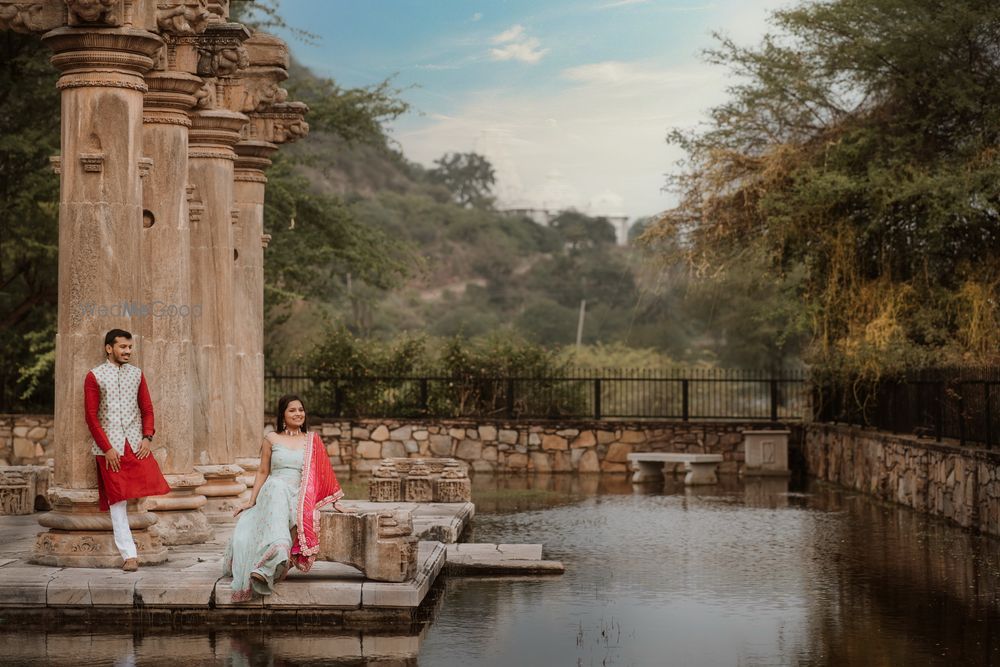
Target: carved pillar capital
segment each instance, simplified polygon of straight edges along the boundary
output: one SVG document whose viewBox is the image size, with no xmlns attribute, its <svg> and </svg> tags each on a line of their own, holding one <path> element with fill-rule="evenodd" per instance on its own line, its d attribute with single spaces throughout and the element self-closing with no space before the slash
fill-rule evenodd
<svg viewBox="0 0 1000 667">
<path fill-rule="evenodd" d="M 191 122 L 188 112 L 195 106 L 195 94 L 203 85 L 201 79 L 193 75 L 175 71 L 155 71 L 146 75 L 145 80 L 149 90 L 144 98 L 144 107 L 143 122 L 149 124 L 174 124 L 189 127 Z"/>
<path fill-rule="evenodd" d="M 58 88 L 114 87 L 131 89 L 146 92 L 147 88 L 142 75 L 153 66 L 153 55 L 164 45 L 159 36 L 149 32 L 132 28 L 110 29 L 101 28 L 92 30 L 64 27 L 49 31 L 41 39 L 54 53 L 51 63 L 63 72 L 58 84 Z"/>
<path fill-rule="evenodd" d="M 241 130 L 248 120 L 244 114 L 223 110 L 206 110 L 192 113 L 192 124 L 189 135 L 189 142 L 190 146 L 189 157 L 194 158 L 209 157 L 236 160 L 233 148 L 240 139 Z"/>
</svg>

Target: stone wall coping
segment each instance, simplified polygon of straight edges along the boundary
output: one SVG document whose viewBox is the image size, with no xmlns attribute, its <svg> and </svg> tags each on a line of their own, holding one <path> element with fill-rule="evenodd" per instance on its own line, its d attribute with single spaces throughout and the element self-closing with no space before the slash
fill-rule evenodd
<svg viewBox="0 0 1000 667">
<path fill-rule="evenodd" d="M 900 445 L 915 446 L 939 453 L 967 457 L 994 464 L 1000 464 L 1000 449 L 987 449 L 983 447 L 970 445 L 960 446 L 957 440 L 945 438 L 941 442 L 919 438 L 913 435 L 905 434 L 897 434 L 873 429 L 841 424 L 810 422 L 808 425 L 810 430 L 837 431 L 852 435 L 898 441 Z"/>
</svg>

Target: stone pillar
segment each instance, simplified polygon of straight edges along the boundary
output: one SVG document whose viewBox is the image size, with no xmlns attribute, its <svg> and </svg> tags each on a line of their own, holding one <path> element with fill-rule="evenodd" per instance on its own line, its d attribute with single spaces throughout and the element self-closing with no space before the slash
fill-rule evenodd
<svg viewBox="0 0 1000 667">
<path fill-rule="evenodd" d="M 789 475 L 788 456 L 788 438 L 791 431 L 785 430 L 743 430 L 745 453 L 744 474 L 748 476 L 759 475 Z"/>
<path fill-rule="evenodd" d="M 190 233 L 191 273 L 192 280 L 191 299 L 202 306 L 202 317 L 192 321 L 192 338 L 194 358 L 193 415 L 195 464 L 203 465 L 231 463 L 235 458 L 232 424 L 235 384 L 234 367 L 233 238 L 233 186 L 235 154 L 233 148 L 247 119 L 243 114 L 222 110 L 207 110 L 193 113 L 189 150 L 189 181 L 202 210 L 199 221 L 192 223 Z"/>
<path fill-rule="evenodd" d="M 203 305 L 203 317 L 191 322 L 195 372 L 193 413 L 195 470 L 205 475 L 206 483 L 197 490 L 208 498 L 206 512 L 211 522 L 229 522 L 237 498 L 246 488 L 234 479 L 244 471 L 231 463 L 237 458 L 234 443 L 233 421 L 236 381 L 234 370 L 234 332 L 233 267 L 234 262 L 233 221 L 234 146 L 247 119 L 243 114 L 220 109 L 194 112 L 189 144 L 189 179 L 202 210 L 198 222 L 192 223 L 190 249 L 191 253 L 192 301 Z"/>
<path fill-rule="evenodd" d="M 113 541 L 109 514 L 99 512 L 95 460 L 90 451 L 91 438 L 83 417 L 83 380 L 88 370 L 102 361 L 104 333 L 111 327 L 134 329 L 137 321 L 126 304 L 138 302 L 142 219 L 141 171 L 144 76 L 163 40 L 153 33 L 127 26 L 118 28 L 58 28 L 45 34 L 43 40 L 53 51 L 52 63 L 62 72 L 58 85 L 62 92 L 61 183 L 59 233 L 59 283 L 55 375 L 55 420 L 56 460 L 52 511 L 40 517 L 40 524 L 51 530 L 39 535 L 33 558 L 37 562 L 61 566 L 117 566 L 122 562 Z M 156 521 L 152 515 L 132 512 L 129 516 L 141 561 L 148 563 L 166 560 L 166 549 L 145 530 Z M 71 3 L 67 10 L 71 25 L 110 19 L 103 10 L 94 19 Z"/>
<path fill-rule="evenodd" d="M 204 477 L 193 471 L 192 382 L 193 375 L 192 322 L 204 316 L 203 305 L 192 301 L 189 210 L 187 192 L 189 110 L 196 104 L 194 95 L 202 86 L 201 79 L 191 74 L 175 71 L 157 71 L 146 76 L 149 90 L 145 98 L 143 143 L 145 155 L 153 161 L 151 172 L 143 181 L 142 280 L 142 302 L 150 309 L 139 325 L 143 340 L 143 368 L 148 380 L 156 417 L 157 430 L 153 449 L 172 491 L 168 495 L 148 499 L 146 508 L 157 513 L 159 521 L 151 530 L 166 544 L 195 544 L 211 539 L 212 531 L 202 509 L 207 500 L 194 490 L 206 483 Z"/>
<path fill-rule="evenodd" d="M 242 457 L 252 457 L 259 453 L 263 436 L 261 417 L 265 413 L 264 396 L 263 301 L 264 277 L 263 273 L 264 249 L 267 242 L 263 229 L 265 185 L 267 181 L 264 171 L 270 164 L 270 156 L 277 151 L 277 146 L 266 141 L 242 141 L 236 145 L 235 184 L 235 207 L 238 212 L 234 227 L 234 260 L 233 269 L 234 301 L 234 329 L 237 333 L 234 348 L 235 382 L 240 389 L 235 398 L 234 423 L 235 452 Z"/>
</svg>

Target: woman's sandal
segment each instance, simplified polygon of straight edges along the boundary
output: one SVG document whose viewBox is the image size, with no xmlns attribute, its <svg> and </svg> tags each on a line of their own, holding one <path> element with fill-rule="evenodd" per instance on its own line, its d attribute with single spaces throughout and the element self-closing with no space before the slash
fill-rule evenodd
<svg viewBox="0 0 1000 667">
<path fill-rule="evenodd" d="M 250 578 L 255 581 L 261 584 L 266 586 L 267 582 L 266 577 L 262 574 L 255 571 L 250 573 Z"/>
<path fill-rule="evenodd" d="M 337 512 L 346 514 L 349 513 L 354 513 L 357 511 L 353 508 L 348 508 L 342 507 L 339 501 L 335 501 L 337 502 L 332 503 L 332 508 Z"/>
</svg>

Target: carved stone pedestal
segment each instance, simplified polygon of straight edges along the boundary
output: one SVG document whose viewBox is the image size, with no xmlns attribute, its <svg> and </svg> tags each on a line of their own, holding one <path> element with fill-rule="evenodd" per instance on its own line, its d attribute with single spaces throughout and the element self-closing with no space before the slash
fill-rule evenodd
<svg viewBox="0 0 1000 667">
<path fill-rule="evenodd" d="M 247 457 L 245 458 L 236 458 L 236 464 L 245 471 L 240 475 L 236 477 L 236 481 L 244 484 L 247 488 L 240 496 L 241 502 L 249 501 L 255 481 L 256 474 L 260 466 L 260 457 Z"/>
<path fill-rule="evenodd" d="M 387 582 L 400 582 L 413 580 L 416 574 L 417 539 L 413 534 L 412 514 L 406 510 L 345 514 L 326 509 L 321 511 L 320 548 L 316 559 L 345 563 L 360 569 L 368 579 Z"/>
<path fill-rule="evenodd" d="M 50 490 L 49 494 L 54 510 L 39 517 L 39 524 L 50 529 L 38 535 L 31 563 L 61 567 L 121 567 L 122 558 L 114 542 L 110 513 L 99 511 L 99 498 L 97 489 L 66 489 L 56 488 Z M 129 524 L 137 549 L 139 563 L 145 565 L 161 563 L 167 561 L 167 549 L 148 529 L 157 522 L 157 516 L 138 509 L 137 501 L 128 501 Z"/>
<path fill-rule="evenodd" d="M 237 465 L 205 465 L 195 467 L 196 472 L 201 473 L 206 478 L 206 483 L 195 490 L 196 493 L 204 495 L 207 501 L 203 511 L 211 524 L 226 524 L 236 522 L 233 513 L 242 503 L 240 496 L 246 489 L 246 485 L 240 482 L 236 478 L 244 473 L 243 469 Z"/>
<path fill-rule="evenodd" d="M 443 458 L 424 459 L 414 458 L 388 458 L 380 461 L 369 482 L 369 500 L 373 502 L 436 502 L 443 503 L 471 501 L 471 482 L 469 478 L 466 465 L 457 459 Z"/>
<path fill-rule="evenodd" d="M 172 490 L 166 495 L 146 498 L 145 509 L 156 513 L 157 523 L 149 529 L 164 545 L 200 544 L 209 541 L 212 536 L 212 529 L 203 509 L 207 503 L 206 497 L 195 490 L 207 483 L 203 475 L 196 473 L 184 474 L 164 475 Z"/>
</svg>

